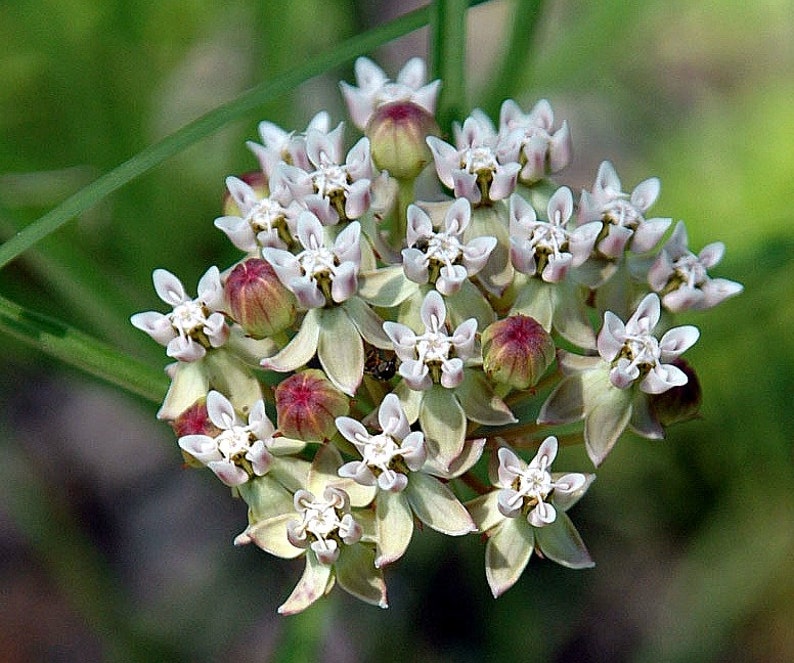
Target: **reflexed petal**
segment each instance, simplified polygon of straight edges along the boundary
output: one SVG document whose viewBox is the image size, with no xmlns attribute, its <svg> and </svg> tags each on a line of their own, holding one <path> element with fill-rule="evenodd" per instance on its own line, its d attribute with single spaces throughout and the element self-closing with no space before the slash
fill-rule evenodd
<svg viewBox="0 0 794 663">
<path fill-rule="evenodd" d="M 213 471 L 223 483 L 229 486 L 236 486 L 244 483 L 248 481 L 249 477 L 248 473 L 242 468 L 227 460 L 207 462 L 207 467 Z"/>
<path fill-rule="evenodd" d="M 631 250 L 636 253 L 643 253 L 651 250 L 655 247 L 669 227 L 673 220 L 668 218 L 666 219 L 652 219 L 641 222 L 635 231 L 631 243 Z"/>
<path fill-rule="evenodd" d="M 181 282 L 176 276 L 164 269 L 155 269 L 153 273 L 153 281 L 155 290 L 161 300 L 170 305 L 175 306 L 189 300 L 184 287 Z"/>
<path fill-rule="evenodd" d="M 448 266 L 444 265 L 440 270 L 439 277 L 436 282 L 436 288 L 442 295 L 449 296 L 455 294 L 460 290 L 462 282 L 468 277 L 468 273 L 465 267 L 461 265 L 454 265 Z"/>
<path fill-rule="evenodd" d="M 585 419 L 584 436 L 587 453 L 594 465 L 598 466 L 603 462 L 626 427 L 632 414 L 631 395 L 629 391 L 612 388 L 603 397 L 603 401 L 587 412 Z"/>
<path fill-rule="evenodd" d="M 318 359 L 333 384 L 342 391 L 350 395 L 354 395 L 363 377 L 365 360 L 363 342 L 355 326 L 345 312 L 339 308 L 321 309 L 320 326 L 322 332 L 319 336 L 317 350 Z"/>
<path fill-rule="evenodd" d="M 179 447 L 194 457 L 206 466 L 209 462 L 222 460 L 223 456 L 218 450 L 217 445 L 214 438 L 206 435 L 187 435 L 179 438 L 178 443 Z"/>
<path fill-rule="evenodd" d="M 415 248 L 407 248 L 402 250 L 403 261 L 402 266 L 406 278 L 415 283 L 422 284 L 427 283 L 429 276 L 428 262 L 425 253 Z"/>
<path fill-rule="evenodd" d="M 528 522 L 533 526 L 537 528 L 541 528 L 554 522 L 556 518 L 556 511 L 553 505 L 543 501 L 539 501 L 535 508 L 530 511 L 527 517 Z"/>
<path fill-rule="evenodd" d="M 643 392 L 651 394 L 657 394 L 662 393 L 673 387 L 686 385 L 688 381 L 687 374 L 677 367 L 671 364 L 656 364 L 640 383 L 640 388 Z"/>
<path fill-rule="evenodd" d="M 371 183 L 369 179 L 359 179 L 351 184 L 347 192 L 345 204 L 345 216 L 349 219 L 357 219 L 364 215 L 370 207 L 371 201 Z"/>
<path fill-rule="evenodd" d="M 689 325 L 674 328 L 667 331 L 661 338 L 659 342 L 660 357 L 661 361 L 665 362 L 678 356 L 688 349 L 698 340 L 700 333 L 697 327 Z"/>
<path fill-rule="evenodd" d="M 221 393 L 213 390 L 207 394 L 206 404 L 208 415 L 213 424 L 219 428 L 226 430 L 230 429 L 234 426 L 242 423 L 236 413 L 230 401 Z"/>
<path fill-rule="evenodd" d="M 152 311 L 134 314 L 130 319 L 132 325 L 148 334 L 152 339 L 164 346 L 177 336 L 177 332 L 171 323 L 170 318 L 162 313 Z"/>
<path fill-rule="evenodd" d="M 649 209 L 654 203 L 658 197 L 660 190 L 660 183 L 659 179 L 654 177 L 646 180 L 637 185 L 631 194 L 630 201 L 632 205 L 643 213 Z"/>
<path fill-rule="evenodd" d="M 499 491 L 491 491 L 466 503 L 465 505 L 477 527 L 479 532 L 484 532 L 491 529 L 503 521 L 504 517 L 498 509 L 498 495 Z"/>
<path fill-rule="evenodd" d="M 261 365 L 266 369 L 282 372 L 293 371 L 304 366 L 309 362 L 316 352 L 320 333 L 320 325 L 318 321 L 318 309 L 311 309 L 306 315 L 298 332 L 283 349 L 273 356 L 265 358 L 261 361 Z"/>
<path fill-rule="evenodd" d="M 464 445 L 467 419 L 465 413 L 452 392 L 439 385 L 434 385 L 424 393 L 419 417 L 420 425 L 424 433 L 429 456 L 446 470 L 449 466 L 461 453 Z"/>
</svg>

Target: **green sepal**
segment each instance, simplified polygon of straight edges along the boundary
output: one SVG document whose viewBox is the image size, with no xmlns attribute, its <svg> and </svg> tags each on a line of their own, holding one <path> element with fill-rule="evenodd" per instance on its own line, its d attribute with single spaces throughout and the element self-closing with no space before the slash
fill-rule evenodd
<svg viewBox="0 0 794 663">
<path fill-rule="evenodd" d="M 482 372 L 471 370 L 464 370 L 464 380 L 454 391 L 467 417 L 471 420 L 486 425 L 496 426 L 513 423 L 518 421 L 504 402 L 497 396 L 488 380 Z"/>
<path fill-rule="evenodd" d="M 378 539 L 377 556 L 375 560 L 375 567 L 380 568 L 397 560 L 405 553 L 412 537 L 414 526 L 413 516 L 409 502 L 404 492 L 395 492 L 379 490 L 376 499 L 376 523 L 378 530 Z"/>
<path fill-rule="evenodd" d="M 281 372 L 289 372 L 305 366 L 314 356 L 316 352 L 320 335 L 319 309 L 310 309 L 306 314 L 297 333 L 284 348 L 274 355 L 263 360 L 262 364 L 266 369 Z"/>
<path fill-rule="evenodd" d="M 420 472 L 410 473 L 405 493 L 408 501 L 417 518 L 433 529 L 444 534 L 452 536 L 460 536 L 476 530 L 476 526 L 469 513 L 448 486 L 435 477 Z"/>
<path fill-rule="evenodd" d="M 375 271 L 359 274 L 358 295 L 373 306 L 389 308 L 399 305 L 418 289 L 418 285 L 405 277 L 402 265 L 392 265 Z"/>
<path fill-rule="evenodd" d="M 546 557 L 557 563 L 569 568 L 576 569 L 589 568 L 595 565 L 580 535 L 567 514 L 558 511 L 554 522 L 541 528 L 535 528 L 535 538 L 538 549 Z"/>
<path fill-rule="evenodd" d="M 303 574 L 288 599 L 278 608 L 278 613 L 287 615 L 295 614 L 304 610 L 324 595 L 333 584 L 332 566 L 323 564 L 319 561 L 314 553 L 310 551 L 306 555 L 306 564 Z"/>
<path fill-rule="evenodd" d="M 532 527 L 523 516 L 515 518 L 505 518 L 501 523 L 488 532 L 489 539 L 486 546 L 485 557 L 486 578 L 493 595 L 496 599 L 515 584 L 525 569 L 533 552 L 535 536 Z"/>
<path fill-rule="evenodd" d="M 381 571 L 375 567 L 375 552 L 369 547 L 358 543 L 350 546 L 342 546 L 339 557 L 335 564 L 336 578 L 341 588 L 353 596 L 367 603 L 384 608 L 388 607 L 385 582 Z"/>
<path fill-rule="evenodd" d="M 467 420 L 463 409 L 452 391 L 447 389 L 440 385 L 435 384 L 429 389 L 424 391 L 419 416 L 419 420 L 429 450 L 428 457 L 434 458 L 443 469 L 448 470 L 449 466 L 462 452 L 465 439 Z"/>
<path fill-rule="evenodd" d="M 363 377 L 365 359 L 363 342 L 355 325 L 341 307 L 333 307 L 320 310 L 320 332 L 317 349 L 319 361 L 331 382 L 341 391 L 351 396 L 354 395 Z"/>
</svg>

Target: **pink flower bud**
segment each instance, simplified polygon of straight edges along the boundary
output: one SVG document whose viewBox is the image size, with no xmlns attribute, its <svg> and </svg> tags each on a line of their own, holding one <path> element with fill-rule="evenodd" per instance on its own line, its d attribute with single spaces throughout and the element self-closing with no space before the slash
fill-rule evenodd
<svg viewBox="0 0 794 663">
<path fill-rule="evenodd" d="M 661 425 L 666 426 L 690 420 L 698 416 L 702 397 L 700 384 L 695 371 L 686 361 L 680 358 L 675 358 L 670 363 L 678 368 L 686 374 L 687 380 L 686 384 L 672 387 L 660 394 L 649 394 L 651 412 Z"/>
<path fill-rule="evenodd" d="M 417 104 L 407 101 L 397 101 L 379 106 L 372 115 L 367 126 L 366 133 L 370 141 L 372 158 L 379 169 L 386 170 L 397 179 L 414 179 L 433 158 L 425 139 L 429 135 L 436 136 L 440 134 L 440 130 L 432 114 Z"/>
<path fill-rule="evenodd" d="M 232 317 L 240 324 L 248 335 L 255 338 L 262 338 L 271 336 L 287 328 L 294 321 L 296 310 L 296 301 L 291 292 L 284 287 L 270 264 L 263 259 L 251 258 L 237 265 L 232 271 L 225 284 L 226 295 L 228 299 Z"/>
<path fill-rule="evenodd" d="M 250 171 L 239 176 L 239 178 L 253 189 L 261 197 L 267 196 L 269 192 L 267 179 L 265 175 L 262 171 Z M 230 216 L 246 216 L 241 211 L 237 203 L 227 187 L 224 192 L 222 204 L 222 214 Z"/>
<path fill-rule="evenodd" d="M 336 433 L 335 417 L 347 415 L 349 408 L 348 399 L 342 392 L 335 388 L 322 371 L 317 369 L 306 369 L 287 378 L 276 387 L 275 392 L 278 428 L 285 436 L 307 441 L 315 441 L 329 438 Z"/>
<path fill-rule="evenodd" d="M 206 398 L 201 398 L 181 413 L 176 419 L 171 422 L 171 426 L 178 438 L 190 435 L 206 435 L 212 437 L 216 437 L 222 431 L 215 426 L 209 417 L 206 405 Z M 190 454 L 182 450 L 182 455 L 187 466 L 199 468 L 205 466 Z"/>
<path fill-rule="evenodd" d="M 555 358 L 555 345 L 549 333 L 533 318 L 523 315 L 513 315 L 492 324 L 482 332 L 483 368 L 490 378 L 498 382 L 507 384 L 517 389 L 526 389 L 536 384 Z"/>
</svg>

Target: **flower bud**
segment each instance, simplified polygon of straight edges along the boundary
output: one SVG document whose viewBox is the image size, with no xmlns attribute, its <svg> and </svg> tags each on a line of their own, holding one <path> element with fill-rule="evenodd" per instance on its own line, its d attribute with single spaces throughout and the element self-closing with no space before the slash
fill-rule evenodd
<svg viewBox="0 0 794 663">
<path fill-rule="evenodd" d="M 201 398 L 181 413 L 176 419 L 171 422 L 171 427 L 178 438 L 189 435 L 206 435 L 211 437 L 215 437 L 222 432 L 210 419 L 207 410 L 205 398 Z M 185 451 L 181 450 L 186 465 L 197 468 L 204 467 L 204 464 Z"/>
<path fill-rule="evenodd" d="M 390 175 L 398 179 L 415 179 L 423 169 L 433 158 L 425 139 L 429 135 L 439 136 L 440 130 L 433 115 L 417 104 L 404 100 L 380 105 L 374 112 L 367 125 L 366 134 L 370 141 L 372 159 L 379 169 L 388 171 Z"/>
<path fill-rule="evenodd" d="M 348 399 L 342 392 L 335 388 L 322 371 L 317 369 L 306 369 L 287 378 L 278 385 L 275 390 L 278 429 L 286 436 L 306 441 L 315 441 L 329 438 L 336 433 L 335 417 L 347 415 L 349 408 Z"/>
<path fill-rule="evenodd" d="M 262 171 L 250 171 L 239 176 L 239 179 L 252 188 L 260 197 L 264 197 L 269 194 L 267 178 Z M 227 188 L 224 193 L 222 204 L 222 214 L 226 216 L 246 216 L 241 211 L 236 201 Z"/>
<path fill-rule="evenodd" d="M 686 384 L 669 388 L 661 394 L 653 394 L 649 396 L 651 412 L 664 427 L 690 420 L 698 416 L 702 398 L 701 387 L 695 371 L 686 361 L 680 358 L 676 358 L 669 362 L 684 372 L 688 379 Z"/>
<path fill-rule="evenodd" d="M 285 329 L 294 321 L 296 310 L 296 302 L 292 293 L 283 286 L 271 265 L 262 259 L 252 258 L 237 265 L 230 274 L 225 284 L 226 295 L 229 302 L 232 317 L 237 321 L 249 336 L 259 339 L 273 335 Z"/>
<path fill-rule="evenodd" d="M 526 389 L 536 384 L 555 358 L 555 345 L 550 335 L 534 318 L 523 315 L 513 315 L 492 324 L 482 332 L 483 367 L 487 375 L 495 381 L 507 384 L 516 389 Z"/>
</svg>

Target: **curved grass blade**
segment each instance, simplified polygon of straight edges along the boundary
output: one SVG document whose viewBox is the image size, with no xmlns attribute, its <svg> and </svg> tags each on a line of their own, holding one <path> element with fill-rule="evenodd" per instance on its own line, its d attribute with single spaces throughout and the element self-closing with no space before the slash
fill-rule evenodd
<svg viewBox="0 0 794 663">
<path fill-rule="evenodd" d="M 73 328 L 60 321 L 26 309 L 0 296 L 0 331 L 5 333 L 92 375 L 158 404 L 162 401 L 168 386 L 168 380 L 162 370 L 152 368 Z"/>
<path fill-rule="evenodd" d="M 248 90 L 232 101 L 218 107 L 147 148 L 107 173 L 19 232 L 0 247 L 0 268 L 48 235 L 116 190 L 187 147 L 208 136 L 245 113 L 270 100 L 288 92 L 309 79 L 421 27 L 428 22 L 431 9 L 424 7 L 404 15 L 387 24 L 375 28 L 346 40 L 326 53 L 310 59 L 306 63 Z M 483 0 L 476 0 L 470 4 L 480 4 Z"/>
</svg>

